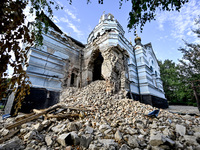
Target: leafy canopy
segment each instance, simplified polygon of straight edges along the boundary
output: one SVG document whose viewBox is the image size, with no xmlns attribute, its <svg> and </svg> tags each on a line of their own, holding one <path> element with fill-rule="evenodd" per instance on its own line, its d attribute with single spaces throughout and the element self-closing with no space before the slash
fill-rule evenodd
<svg viewBox="0 0 200 150">
<path fill-rule="evenodd" d="M 196 101 L 199 111 L 200 111 L 200 44 L 198 43 L 189 43 L 185 41 L 186 48 L 180 48 L 179 51 L 183 52 L 183 56 L 181 60 L 179 60 L 181 64 L 180 67 L 180 71 L 185 80 L 184 81 L 190 85 L 190 87 L 192 90 L 195 97 Z M 196 33 L 197 37 L 200 38 L 200 28 L 197 29 L 192 31 L 195 33 Z M 196 24 L 200 26 L 200 15 L 199 18 L 196 19 Z"/>
<path fill-rule="evenodd" d="M 129 21 L 127 26 L 129 29 L 133 29 L 136 31 L 135 29 L 139 26 L 141 31 L 142 31 L 144 26 L 147 22 L 147 21 L 151 22 L 149 21 L 155 20 L 156 12 L 156 10 L 165 11 L 180 11 L 181 7 L 186 3 L 190 1 L 188 0 L 130 0 L 131 1 L 132 9 L 129 13 Z M 119 0 L 119 3 L 120 9 L 123 4 L 123 2 L 125 2 L 130 1 L 128 0 Z M 103 4 L 104 0 L 98 0 L 99 4 Z M 89 2 L 87 3 L 91 2 L 91 0 L 86 0 Z"/>
</svg>

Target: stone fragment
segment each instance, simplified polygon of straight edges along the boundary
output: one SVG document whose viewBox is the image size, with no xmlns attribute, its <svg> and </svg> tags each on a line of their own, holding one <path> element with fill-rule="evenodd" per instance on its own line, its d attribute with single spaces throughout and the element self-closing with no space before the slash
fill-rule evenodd
<svg viewBox="0 0 200 150">
<path fill-rule="evenodd" d="M 140 139 L 143 139 L 144 137 L 145 136 L 141 134 L 137 137 Z"/>
<path fill-rule="evenodd" d="M 41 124 L 45 127 L 51 124 L 51 121 L 49 120 L 44 120 Z"/>
<path fill-rule="evenodd" d="M 98 146 L 94 144 L 90 144 L 88 150 L 99 150 Z"/>
<path fill-rule="evenodd" d="M 67 150 L 72 150 L 72 146 L 68 146 L 64 149 Z"/>
<path fill-rule="evenodd" d="M 73 141 L 71 137 L 70 133 L 63 133 L 65 134 L 61 134 L 57 139 L 57 142 L 61 144 L 62 146 L 66 146 L 66 144 L 71 145 L 73 145 Z"/>
<path fill-rule="evenodd" d="M 194 126 L 193 131 L 198 132 L 200 132 L 200 125 L 199 127 L 195 127 Z"/>
<path fill-rule="evenodd" d="M 70 131 L 78 131 L 78 126 L 75 124 L 77 123 L 71 122 L 67 124 L 67 129 Z"/>
<path fill-rule="evenodd" d="M 200 150 L 200 145 L 199 145 L 195 147 L 194 150 Z"/>
<path fill-rule="evenodd" d="M 35 131 L 31 131 L 27 133 L 24 137 L 24 141 L 31 140 L 35 135 L 36 137 L 36 132 Z"/>
<path fill-rule="evenodd" d="M 21 134 L 22 133 L 26 133 L 27 131 L 27 129 L 20 129 Z"/>
<path fill-rule="evenodd" d="M 177 144 L 175 144 L 177 149 L 180 148 L 178 149 L 182 149 L 184 146 L 178 141 L 174 142 Z"/>
<path fill-rule="evenodd" d="M 52 131 L 56 133 L 62 132 L 62 131 L 65 127 L 65 125 L 63 124 L 59 124 L 51 128 Z"/>
<path fill-rule="evenodd" d="M 177 124 L 176 127 L 176 132 L 180 134 L 181 136 L 185 135 L 186 131 L 186 127 L 182 125 Z"/>
<path fill-rule="evenodd" d="M 41 131 L 43 129 L 44 125 L 40 123 L 36 123 L 38 124 L 33 125 L 33 129 L 38 130 L 36 131 Z"/>
<path fill-rule="evenodd" d="M 197 145 L 195 146 L 199 145 L 196 140 L 196 137 L 194 136 L 184 135 L 185 143 L 188 145 Z"/>
<path fill-rule="evenodd" d="M 0 144 L 0 150 L 9 150 L 13 149 L 14 150 L 18 150 L 22 149 L 22 142 L 17 136 L 12 139 L 8 141 L 3 144 Z"/>
<path fill-rule="evenodd" d="M 155 121 L 154 121 L 152 125 L 151 126 L 152 129 L 156 129 L 157 127 L 157 125 Z"/>
<path fill-rule="evenodd" d="M 112 133 L 112 131 L 111 133 L 112 129 L 109 129 L 105 131 L 104 132 L 105 135 Z"/>
<path fill-rule="evenodd" d="M 74 132 L 70 132 L 72 140 L 73 140 L 73 145 L 79 145 L 80 143 L 80 139 L 78 135 L 73 131 Z"/>
<path fill-rule="evenodd" d="M 54 133 L 58 133 L 60 130 L 61 129 L 57 126 L 52 127 L 51 129 Z"/>
<path fill-rule="evenodd" d="M 122 138 L 122 134 L 121 133 L 118 129 L 115 134 L 115 140 L 119 142 L 121 141 L 123 137 Z"/>
<path fill-rule="evenodd" d="M 197 138 L 200 137 L 200 132 L 196 132 L 195 131 L 194 136 L 196 136 Z"/>
<path fill-rule="evenodd" d="M 170 134 L 170 132 L 168 128 L 166 128 L 163 130 L 163 134 L 167 136 L 171 135 Z"/>
<path fill-rule="evenodd" d="M 123 144 L 119 150 L 131 150 L 130 147 L 125 144 Z"/>
<path fill-rule="evenodd" d="M 47 150 L 47 147 L 46 146 L 42 146 L 40 150 Z"/>
<path fill-rule="evenodd" d="M 3 129 L 2 133 L 1 134 L 2 136 L 6 136 L 9 132 L 9 130 L 7 129 Z"/>
<path fill-rule="evenodd" d="M 91 135 L 82 135 L 80 139 L 80 145 L 86 148 L 88 148 L 90 143 L 91 143 L 92 139 L 93 139 Z"/>
<path fill-rule="evenodd" d="M 136 123 L 137 128 L 139 129 L 143 129 L 144 126 L 143 123 Z"/>
<path fill-rule="evenodd" d="M 168 144 L 172 146 L 175 145 L 175 142 L 169 138 L 165 137 L 163 140 L 168 143 Z"/>
<path fill-rule="evenodd" d="M 151 134 L 150 137 L 150 141 L 149 142 L 151 146 L 158 146 L 162 144 L 163 144 L 163 140 L 162 135 L 161 133 L 156 133 L 158 134 Z"/>
<path fill-rule="evenodd" d="M 94 130 L 92 127 L 86 126 L 85 133 L 88 134 L 92 134 Z"/>
<path fill-rule="evenodd" d="M 47 135 L 45 137 L 45 141 L 47 145 L 48 146 L 52 145 L 53 141 L 52 142 L 51 136 Z"/>
<path fill-rule="evenodd" d="M 133 135 L 133 134 L 137 134 L 137 130 L 136 130 L 132 128 L 129 127 L 125 130 L 127 130 L 128 134 Z"/>
<path fill-rule="evenodd" d="M 131 148 L 135 148 L 139 147 L 139 145 L 136 137 L 134 136 L 129 136 L 128 140 L 128 144 Z"/>
<path fill-rule="evenodd" d="M 99 129 L 100 131 L 104 131 L 111 128 L 109 125 L 105 124 L 101 125 L 100 124 Z"/>
<path fill-rule="evenodd" d="M 116 147 L 119 145 L 112 139 L 101 139 L 98 141 L 104 145 L 102 146 L 108 148 L 112 146 Z"/>
</svg>

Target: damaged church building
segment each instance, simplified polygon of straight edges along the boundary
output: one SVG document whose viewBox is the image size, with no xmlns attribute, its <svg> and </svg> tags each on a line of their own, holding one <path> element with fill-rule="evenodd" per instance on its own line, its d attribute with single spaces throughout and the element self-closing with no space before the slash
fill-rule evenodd
<svg viewBox="0 0 200 150">
<path fill-rule="evenodd" d="M 48 32 L 49 33 L 43 35 L 43 46 L 39 47 L 32 47 L 28 54 L 29 56 L 29 65 L 26 71 L 32 84 L 30 94 L 26 96 L 23 104 L 22 111 L 29 110 L 35 108 L 40 109 L 48 107 L 58 102 L 60 93 L 64 89 L 68 87 L 75 87 L 79 88 L 87 85 L 96 80 L 106 80 L 106 93 L 116 93 L 121 90 L 127 91 L 127 96 L 146 104 L 148 104 L 160 108 L 167 108 L 168 104 L 164 94 L 162 82 L 160 78 L 160 73 L 158 63 L 152 47 L 151 43 L 145 44 L 141 44 L 141 38 L 137 36 L 135 39 L 135 44 L 133 44 L 124 37 L 125 32 L 119 22 L 114 17 L 112 14 L 103 14 L 100 19 L 98 24 L 89 35 L 87 40 L 87 44 L 83 44 L 75 39 L 65 34 L 49 19 L 51 27 Z"/>
</svg>

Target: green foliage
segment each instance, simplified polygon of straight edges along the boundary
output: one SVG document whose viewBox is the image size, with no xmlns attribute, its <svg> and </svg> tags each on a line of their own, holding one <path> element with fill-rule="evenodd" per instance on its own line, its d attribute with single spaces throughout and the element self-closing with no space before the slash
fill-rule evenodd
<svg viewBox="0 0 200 150">
<path fill-rule="evenodd" d="M 165 11 L 180 11 L 180 9 L 184 4 L 188 2 L 188 0 L 170 0 L 166 1 L 160 0 L 133 0 L 131 1 L 132 5 L 132 9 L 130 13 L 129 14 L 129 21 L 128 28 L 131 29 L 133 28 L 136 29 L 138 25 L 139 26 L 141 31 L 142 31 L 145 24 L 149 21 L 155 20 L 156 12 L 156 10 Z"/>
<path fill-rule="evenodd" d="M 127 26 L 130 29 L 134 29 L 136 32 L 136 29 L 139 25 L 141 32 L 142 32 L 144 25 L 149 21 L 155 20 L 156 12 L 156 10 L 165 11 L 180 11 L 181 7 L 186 3 L 190 1 L 188 0 L 166 0 L 168 1 L 162 0 L 130 0 L 131 1 L 132 9 L 129 13 L 129 22 Z M 119 5 L 121 9 L 122 6 L 124 1 L 126 2 L 129 1 L 129 0 L 119 0 Z M 98 3 L 102 5 L 104 0 L 98 0 Z M 90 3 L 91 1 L 92 0 L 87 0 L 87 3 Z"/>
<path fill-rule="evenodd" d="M 180 72 L 181 74 L 184 79 L 185 84 L 188 84 L 188 89 L 189 87 L 192 91 L 195 97 L 196 101 L 199 110 L 200 112 L 200 44 L 189 43 L 185 41 L 186 48 L 180 48 L 179 51 L 183 52 L 183 56 L 181 60 L 179 60 L 181 64 L 180 67 Z M 200 37 L 200 28 L 197 29 L 192 31 L 197 34 L 197 37 Z M 197 24 L 200 25 L 200 15 L 199 17 L 196 21 Z"/>
<path fill-rule="evenodd" d="M 0 105 L 0 110 L 4 108 L 4 106 L 2 105 Z"/>
<path fill-rule="evenodd" d="M 29 48 L 35 44 L 38 45 L 42 45 L 42 41 L 43 39 L 42 34 L 43 30 L 47 32 L 48 28 L 48 23 L 43 19 L 41 15 L 44 10 L 48 17 L 52 17 L 52 11 L 51 6 L 52 1 L 42 0 L 17 0 L 13 1 L 9 0 L 2 0 L 0 4 L 0 38 L 1 36 L 0 45 L 0 61 L 1 65 L 0 72 L 0 83 L 7 83 L 0 86 L 0 101 L 4 95 L 9 88 L 16 90 L 16 86 L 20 87 L 17 91 L 17 95 L 15 99 L 17 102 L 16 107 L 16 111 L 21 107 L 21 103 L 26 94 L 26 91 L 29 90 L 31 84 L 24 70 L 24 68 L 28 66 L 27 60 L 28 60 L 27 54 L 29 50 Z M 34 30 L 30 30 L 28 25 L 25 21 L 26 17 L 23 10 L 29 5 L 30 3 L 30 13 L 35 14 L 37 18 L 32 24 Z M 13 71 L 12 77 L 8 83 L 6 78 L 7 74 L 8 65 L 12 67 Z M 26 48 L 21 48 L 20 43 L 26 44 Z M 57 9 L 59 8 L 56 4 Z"/>
<path fill-rule="evenodd" d="M 187 105 L 190 104 L 191 100 L 194 104 L 195 101 L 192 93 L 192 89 L 190 87 L 189 89 L 189 84 L 184 81 L 185 80 L 183 76 L 180 73 L 180 66 L 176 65 L 172 60 L 166 60 L 162 63 L 160 60 L 159 63 L 161 76 L 162 82 L 163 80 L 163 85 L 165 93 L 165 95 L 170 104 L 183 104 Z"/>
<path fill-rule="evenodd" d="M 182 48 L 178 49 L 183 53 L 183 56 L 181 60 L 179 60 L 180 64 L 176 65 L 175 63 L 170 60 L 165 60 L 163 64 L 160 60 L 159 62 L 160 70 L 161 74 L 161 78 L 163 82 L 164 89 L 166 97 L 171 104 L 182 104 L 198 106 L 198 107 L 200 111 L 200 99 L 199 101 L 200 95 L 200 44 L 189 43 L 185 41 L 186 48 Z M 200 28 L 197 28 L 199 29 L 192 31 L 197 34 L 198 37 L 200 37 Z M 200 16 L 196 21 L 196 23 L 200 25 Z"/>
</svg>

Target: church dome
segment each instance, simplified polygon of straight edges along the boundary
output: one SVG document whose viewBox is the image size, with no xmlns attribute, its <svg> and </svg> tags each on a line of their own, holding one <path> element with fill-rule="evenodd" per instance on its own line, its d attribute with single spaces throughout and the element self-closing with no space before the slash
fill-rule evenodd
<svg viewBox="0 0 200 150">
<path fill-rule="evenodd" d="M 113 15 L 111 13 L 105 14 L 105 13 L 104 11 L 99 21 L 99 23 L 105 20 L 109 20 L 114 21 L 115 20 Z"/>
<path fill-rule="evenodd" d="M 136 45 L 141 45 L 141 39 L 136 33 L 136 36 L 135 41 Z"/>
<path fill-rule="evenodd" d="M 138 39 L 139 40 L 141 41 L 141 38 L 137 36 L 135 39 L 135 43 Z"/>
</svg>

